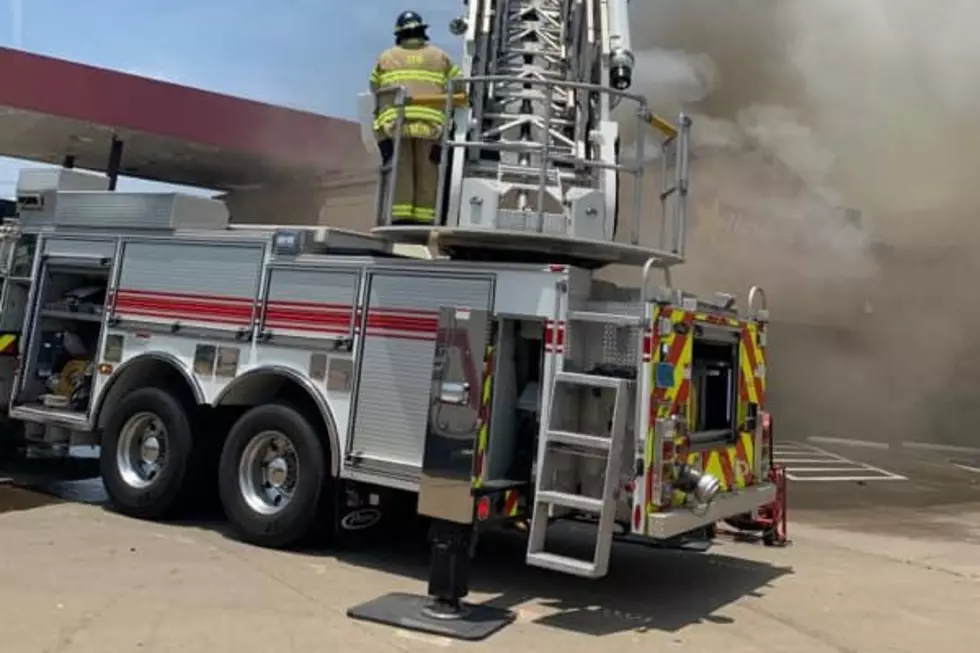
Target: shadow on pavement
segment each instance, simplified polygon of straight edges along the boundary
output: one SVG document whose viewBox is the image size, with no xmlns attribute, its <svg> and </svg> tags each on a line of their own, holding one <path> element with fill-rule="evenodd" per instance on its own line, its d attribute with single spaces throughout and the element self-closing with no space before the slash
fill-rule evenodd
<svg viewBox="0 0 980 653">
<path fill-rule="evenodd" d="M 762 563 L 716 552 L 700 553 L 656 548 L 633 544 L 615 543 L 609 576 L 595 582 L 526 566 L 524 558 L 526 541 L 521 533 L 494 532 L 482 536 L 472 568 L 470 592 L 497 596 L 483 604 L 513 610 L 523 607 L 541 615 L 530 619 L 531 623 L 579 633 L 600 636 L 629 631 L 653 631 L 674 632 L 698 622 L 732 623 L 732 619 L 715 614 L 740 598 L 759 596 L 778 579 L 794 572 L 791 568 Z M 419 519 L 409 524 L 391 524 L 387 529 L 326 547 L 302 548 L 294 552 L 303 555 L 334 558 L 342 563 L 417 580 L 416 594 L 426 594 L 430 551 Z M 591 543 L 582 537 L 584 526 L 557 524 L 549 535 L 549 551 L 585 557 Z M 170 521 L 172 527 L 208 529 L 235 540 L 225 522 Z M 753 544 L 731 544 L 724 547 L 735 549 Z"/>
<path fill-rule="evenodd" d="M 525 540 L 520 534 L 492 533 L 483 537 L 474 562 L 470 591 L 499 595 L 485 604 L 512 610 L 531 602 L 542 615 L 531 620 L 536 624 L 597 636 L 632 630 L 654 630 L 673 632 L 697 622 L 726 623 L 732 620 L 713 614 L 744 596 L 759 596 L 762 589 L 793 570 L 715 553 L 698 553 L 658 549 L 633 544 L 617 543 L 614 547 L 611 569 L 607 577 L 598 581 L 590 581 L 526 566 L 524 561 Z M 419 582 L 418 593 L 425 593 L 428 571 L 429 552 L 423 538 L 412 537 L 412 542 L 401 541 L 396 547 L 393 539 L 357 551 L 348 549 L 337 552 L 308 552 L 315 555 L 329 555 L 343 562 L 415 579 Z M 555 541 L 554 552 L 584 556 L 590 545 L 573 528 L 557 524 L 549 538 Z"/>
<path fill-rule="evenodd" d="M 106 499 L 98 473 L 97 460 L 73 458 L 47 459 L 21 460 L 0 464 L 0 479 L 6 479 L 6 486 L 0 485 L 0 513 L 16 510 L 30 509 L 67 501 L 94 504 L 102 504 Z M 8 503 L 3 500 L 4 495 L 11 497 Z"/>
<path fill-rule="evenodd" d="M 0 463 L 0 514 L 16 510 L 26 510 L 69 501 L 85 503 L 100 504 L 106 500 L 98 474 L 97 462 L 89 459 L 64 458 L 60 459 L 31 459 Z"/>
<path fill-rule="evenodd" d="M 29 510 L 40 507 L 62 503 L 65 502 L 53 496 L 27 490 L 7 484 L 0 484 L 0 515 L 10 512 Z"/>
</svg>

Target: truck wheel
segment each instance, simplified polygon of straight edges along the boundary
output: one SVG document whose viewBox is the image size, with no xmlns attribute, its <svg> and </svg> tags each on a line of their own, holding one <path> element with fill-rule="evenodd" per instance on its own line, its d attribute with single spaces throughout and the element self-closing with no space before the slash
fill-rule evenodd
<svg viewBox="0 0 980 653">
<path fill-rule="evenodd" d="M 228 520 L 243 540 L 257 545 L 278 548 L 296 544 L 318 527 L 333 528 L 328 513 L 332 507 L 330 489 L 333 485 L 328 469 L 324 448 L 313 426 L 298 410 L 283 404 L 269 404 L 250 409 L 233 425 L 223 448 L 219 464 L 219 492 Z"/>
<path fill-rule="evenodd" d="M 176 398 L 163 389 L 148 387 L 134 391 L 124 398 L 110 416 L 101 441 L 100 467 L 103 482 L 110 500 L 122 514 L 145 519 L 158 519 L 168 514 L 175 508 L 185 489 L 193 443 L 192 427 L 186 410 Z"/>
<path fill-rule="evenodd" d="M 25 445 L 23 439 L 23 423 L 7 419 L 0 419 L 0 462 L 6 463 L 19 462 L 25 458 Z"/>
</svg>

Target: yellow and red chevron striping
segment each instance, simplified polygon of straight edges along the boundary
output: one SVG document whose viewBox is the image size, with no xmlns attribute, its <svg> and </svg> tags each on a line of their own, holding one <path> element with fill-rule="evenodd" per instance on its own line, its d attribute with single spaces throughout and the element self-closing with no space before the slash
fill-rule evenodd
<svg viewBox="0 0 980 653">
<path fill-rule="evenodd" d="M 667 387 L 657 383 L 657 373 L 654 369 L 653 395 L 651 405 L 651 418 L 658 417 L 665 418 L 678 412 L 689 396 L 689 379 L 686 374 L 685 366 L 689 364 L 691 352 L 691 332 L 694 321 L 694 312 L 664 307 L 658 311 L 655 322 L 653 337 L 654 341 L 653 364 L 666 364 L 674 366 L 673 373 L 673 383 Z M 668 322 L 671 326 L 670 331 L 666 333 L 660 331 L 662 324 Z"/>
<path fill-rule="evenodd" d="M 472 485 L 475 489 L 483 486 L 485 481 L 485 460 L 489 434 L 489 426 L 490 406 L 492 394 L 492 375 L 494 355 L 494 348 L 490 345 L 486 350 L 484 358 L 483 375 L 483 381 L 481 391 L 481 400 L 478 414 L 479 426 L 477 441 L 477 450 L 474 459 L 474 465 Z"/>
<path fill-rule="evenodd" d="M 675 441 L 677 458 L 714 476 L 719 479 L 722 491 L 729 491 L 743 488 L 754 483 L 755 477 L 752 469 L 753 451 L 753 441 L 751 433 L 741 433 L 734 444 L 698 452 L 690 452 L 686 436 Z M 686 498 L 681 492 L 675 492 L 670 505 L 678 506 L 683 504 Z"/>
<path fill-rule="evenodd" d="M 0 334 L 0 355 L 9 356 L 18 354 L 18 346 L 19 334 L 13 333 L 7 333 L 3 334 Z"/>
<path fill-rule="evenodd" d="M 655 479 L 667 480 L 668 466 L 658 469 L 653 468 L 655 453 L 653 444 L 655 419 L 685 414 L 691 423 L 694 398 L 690 378 L 690 368 L 692 364 L 694 323 L 699 322 L 732 328 L 738 331 L 741 343 L 739 357 L 739 423 L 743 422 L 748 404 L 755 403 L 761 407 L 765 399 L 764 352 L 759 343 L 759 335 L 763 327 L 755 322 L 740 320 L 729 316 L 681 310 L 665 305 L 654 312 L 651 349 L 652 374 L 648 437 L 645 459 L 645 500 L 648 513 L 664 508 L 653 494 Z M 743 488 L 755 482 L 754 457 L 754 433 L 741 431 L 733 443 L 705 451 L 691 453 L 687 437 L 680 435 L 672 443 L 664 445 L 662 455 L 665 463 L 674 460 L 683 460 L 719 478 L 723 492 Z M 670 501 L 671 506 L 681 505 L 686 497 L 676 491 Z M 665 370 L 656 366 L 665 364 L 674 368 Z"/>
<path fill-rule="evenodd" d="M 764 359 L 762 348 L 758 346 L 759 328 L 755 323 L 743 322 L 741 326 L 740 370 L 741 374 L 740 393 L 742 400 L 763 407 L 765 402 Z"/>
<path fill-rule="evenodd" d="M 504 511 L 504 515 L 508 517 L 513 517 L 519 515 L 520 503 L 520 493 L 516 490 L 507 490 L 505 494 Z"/>
</svg>

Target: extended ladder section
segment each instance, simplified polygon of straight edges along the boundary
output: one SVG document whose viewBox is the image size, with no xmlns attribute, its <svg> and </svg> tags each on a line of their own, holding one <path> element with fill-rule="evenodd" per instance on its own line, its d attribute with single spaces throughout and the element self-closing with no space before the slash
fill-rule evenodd
<svg viewBox="0 0 980 653">
<path fill-rule="evenodd" d="M 526 560 L 529 565 L 588 578 L 601 578 L 607 573 L 614 532 L 618 485 L 629 407 L 630 382 L 626 379 L 609 376 L 560 371 L 556 373 L 552 389 L 547 427 L 542 436 L 540 464 L 536 478 L 534 504 Z M 545 551 L 546 533 L 550 519 L 557 509 L 569 510 L 598 518 L 591 561 Z M 601 497 L 593 497 L 555 487 L 556 456 L 583 456 L 601 459 L 605 463 Z M 573 431 L 562 428 L 561 418 L 569 414 L 575 401 L 574 396 L 583 391 L 611 392 L 612 415 L 608 425 L 604 424 L 600 434 Z"/>
</svg>

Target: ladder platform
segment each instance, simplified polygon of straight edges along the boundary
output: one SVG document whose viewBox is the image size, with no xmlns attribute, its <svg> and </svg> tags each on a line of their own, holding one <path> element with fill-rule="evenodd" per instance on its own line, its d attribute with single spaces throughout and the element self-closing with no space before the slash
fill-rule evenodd
<svg viewBox="0 0 980 653">
<path fill-rule="evenodd" d="M 570 238 L 562 235 L 531 232 L 414 225 L 392 225 L 372 228 L 372 234 L 396 242 L 426 245 L 434 242 L 453 258 L 504 261 L 516 261 L 550 263 L 561 263 L 594 269 L 613 264 L 643 266 L 651 259 L 658 260 L 653 267 L 668 268 L 683 261 L 679 255 L 657 249 L 624 243 Z"/>
<path fill-rule="evenodd" d="M 529 564 L 537 567 L 590 579 L 600 578 L 606 574 L 605 570 L 600 569 L 592 562 L 546 552 L 528 553 L 526 559 Z"/>
</svg>

